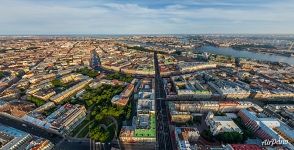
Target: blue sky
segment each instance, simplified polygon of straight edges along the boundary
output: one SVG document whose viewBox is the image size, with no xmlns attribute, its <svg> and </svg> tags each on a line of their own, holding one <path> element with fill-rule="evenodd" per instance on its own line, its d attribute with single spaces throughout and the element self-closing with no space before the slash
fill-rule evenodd
<svg viewBox="0 0 294 150">
<path fill-rule="evenodd" d="M 175 34 L 220 33 L 271 33 L 294 34 L 294 0 L 0 0 L 0 34 Z"/>
</svg>

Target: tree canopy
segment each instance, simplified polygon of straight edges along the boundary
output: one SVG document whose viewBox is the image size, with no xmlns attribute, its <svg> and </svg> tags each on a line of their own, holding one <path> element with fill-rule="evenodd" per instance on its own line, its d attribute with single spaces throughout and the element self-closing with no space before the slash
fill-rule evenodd
<svg viewBox="0 0 294 150">
<path fill-rule="evenodd" d="M 94 120 L 93 124 L 90 128 L 89 133 L 89 135 L 91 139 L 96 141 L 105 142 L 109 141 L 113 138 L 114 134 L 114 130 L 112 126 L 107 128 L 107 131 L 103 128 L 101 128 L 101 124 L 109 125 L 113 122 L 111 121 L 107 121 L 108 116 L 114 117 L 117 121 L 119 125 L 121 125 L 123 120 L 128 119 L 130 119 L 132 114 L 132 109 L 131 104 L 127 105 L 126 107 L 122 107 L 114 105 L 111 102 L 112 97 L 121 93 L 122 92 L 124 87 L 119 85 L 115 86 L 103 84 L 102 85 L 97 87 L 98 88 L 86 88 L 86 92 L 82 95 L 82 99 L 78 100 L 83 102 L 86 106 L 89 111 L 90 109 L 90 120 Z"/>
<path fill-rule="evenodd" d="M 243 135 L 241 133 L 237 132 L 224 132 L 222 133 L 218 133 L 220 134 L 216 135 L 216 139 L 225 143 L 241 143 L 243 140 Z"/>
<path fill-rule="evenodd" d="M 94 78 L 99 75 L 99 72 L 95 70 L 87 68 L 88 67 L 84 67 L 84 68 L 79 69 L 75 72 L 91 77 L 92 78 Z"/>
<path fill-rule="evenodd" d="M 106 79 L 111 80 L 115 79 L 118 80 L 125 82 L 131 82 L 133 80 L 132 76 L 128 75 L 121 74 L 117 72 L 116 72 L 112 74 L 108 74 L 106 77 Z"/>
<path fill-rule="evenodd" d="M 59 79 L 55 79 L 50 82 L 52 83 L 54 87 L 64 87 L 65 86 Z"/>
<path fill-rule="evenodd" d="M 45 102 L 45 101 L 41 99 L 31 96 L 28 96 L 27 99 L 28 100 L 32 102 L 37 106 L 39 107 L 40 106 L 46 103 Z"/>
</svg>

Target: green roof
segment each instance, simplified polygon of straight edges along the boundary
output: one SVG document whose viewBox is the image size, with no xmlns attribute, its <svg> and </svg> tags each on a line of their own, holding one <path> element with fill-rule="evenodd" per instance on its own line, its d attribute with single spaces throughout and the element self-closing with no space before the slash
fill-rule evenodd
<svg viewBox="0 0 294 150">
<path fill-rule="evenodd" d="M 150 119 L 150 128 L 148 129 L 135 129 L 135 133 L 134 136 L 137 137 L 155 137 L 156 135 L 156 125 L 155 118 L 154 114 L 151 114 Z"/>
</svg>

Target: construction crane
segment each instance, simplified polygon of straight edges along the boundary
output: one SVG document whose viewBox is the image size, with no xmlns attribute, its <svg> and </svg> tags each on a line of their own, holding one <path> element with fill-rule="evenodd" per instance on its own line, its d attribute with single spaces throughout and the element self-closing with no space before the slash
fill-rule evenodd
<svg viewBox="0 0 294 150">
<path fill-rule="evenodd" d="M 294 42 L 292 42 L 288 50 L 289 52 L 291 50 L 294 44 Z"/>
</svg>

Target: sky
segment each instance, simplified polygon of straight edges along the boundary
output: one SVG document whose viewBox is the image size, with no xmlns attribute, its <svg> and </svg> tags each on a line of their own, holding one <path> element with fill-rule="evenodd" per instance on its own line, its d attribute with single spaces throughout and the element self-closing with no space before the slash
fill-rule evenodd
<svg viewBox="0 0 294 150">
<path fill-rule="evenodd" d="M 195 34 L 218 33 L 239 33 L 262 34 L 294 34 L 294 0 L 0 0 L 0 35 L 22 35 L 51 34 Z"/>
</svg>

